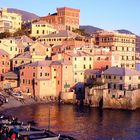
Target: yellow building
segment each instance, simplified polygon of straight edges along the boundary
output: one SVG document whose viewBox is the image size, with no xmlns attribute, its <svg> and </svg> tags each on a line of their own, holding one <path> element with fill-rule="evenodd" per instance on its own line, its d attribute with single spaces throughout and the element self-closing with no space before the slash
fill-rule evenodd
<svg viewBox="0 0 140 140">
<path fill-rule="evenodd" d="M 109 47 L 112 53 L 112 66 L 125 67 L 126 67 L 130 68 L 135 69 L 135 56 L 136 40 L 136 36 L 131 34 L 128 34 L 120 33 L 116 31 L 99 31 L 94 34 L 94 36 L 96 41 L 96 45 L 100 45 L 99 46 L 104 48 Z"/>
<path fill-rule="evenodd" d="M 121 96 L 119 97 L 125 96 L 126 91 L 132 91 L 138 89 L 140 89 L 140 72 L 138 71 L 126 68 L 114 67 L 112 67 L 108 69 L 103 72 L 103 82 L 107 84 L 108 86 L 108 88 L 110 92 L 111 93 L 115 96 Z"/>
<path fill-rule="evenodd" d="M 35 37 L 39 37 L 40 36 L 49 34 L 57 30 L 51 25 L 45 21 L 39 21 L 37 22 L 32 23 L 31 36 Z"/>
<path fill-rule="evenodd" d="M 78 82 L 84 82 L 84 74 L 85 70 L 89 69 L 93 69 L 93 64 L 94 60 L 93 59 L 93 55 L 90 54 L 83 51 L 77 50 L 73 50 L 75 51 L 70 51 L 65 53 L 64 55 L 64 59 L 68 61 L 71 61 L 73 66 L 73 67 L 74 83 L 76 84 Z"/>
<path fill-rule="evenodd" d="M 6 38 L 4 39 L 0 39 L 0 49 L 1 49 L 5 50 L 8 54 L 9 52 L 10 58 L 10 59 L 16 56 L 19 52 L 16 41 L 14 38 Z"/>
<path fill-rule="evenodd" d="M 78 35 L 79 37 L 79 35 L 71 31 L 67 30 L 58 30 L 60 31 L 56 31 L 50 34 L 41 36 L 42 37 L 38 38 L 38 41 L 42 42 L 43 44 L 47 44 L 52 46 L 55 45 L 62 45 L 63 42 L 69 39 L 75 39 Z"/>
<path fill-rule="evenodd" d="M 13 33 L 20 29 L 21 29 L 22 19 L 21 15 L 20 15 L 16 13 L 14 13 L 8 12 L 7 8 L 3 8 L 0 13 L 0 32 L 8 32 L 6 31 Z"/>
</svg>

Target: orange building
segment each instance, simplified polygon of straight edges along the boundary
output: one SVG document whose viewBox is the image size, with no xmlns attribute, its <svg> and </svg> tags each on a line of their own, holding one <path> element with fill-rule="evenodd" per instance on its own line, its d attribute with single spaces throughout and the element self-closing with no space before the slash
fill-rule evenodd
<svg viewBox="0 0 140 140">
<path fill-rule="evenodd" d="M 57 12 L 52 14 L 49 13 L 48 16 L 41 17 L 41 20 L 44 20 L 53 25 L 55 25 L 55 26 L 58 30 L 62 29 L 60 30 L 64 29 L 71 30 L 78 28 L 79 28 L 80 12 L 80 10 L 66 7 L 60 7 L 62 8 L 57 8 Z"/>
<path fill-rule="evenodd" d="M 58 97 L 61 92 L 68 91 L 73 85 L 73 77 L 72 64 L 68 62 L 60 61 L 52 61 L 48 60 L 46 61 L 42 61 L 34 62 L 30 64 L 25 65 L 24 68 L 20 70 L 20 88 L 23 92 L 27 93 L 31 93 L 32 96 L 34 96 L 42 98 L 53 96 L 54 97 Z M 70 73 L 70 75 L 71 77 L 66 76 L 66 73 Z"/>
<path fill-rule="evenodd" d="M 2 74 L 10 71 L 10 61 L 9 54 L 5 51 L 1 49 L 0 50 L 0 79 L 1 81 L 1 76 Z"/>
</svg>

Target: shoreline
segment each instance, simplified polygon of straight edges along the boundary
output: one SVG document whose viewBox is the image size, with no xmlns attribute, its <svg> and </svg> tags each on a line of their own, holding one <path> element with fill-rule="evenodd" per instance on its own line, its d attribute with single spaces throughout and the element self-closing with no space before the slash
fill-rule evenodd
<svg viewBox="0 0 140 140">
<path fill-rule="evenodd" d="M 47 104 L 52 103 L 54 104 L 59 103 L 55 101 L 51 102 L 48 101 L 48 102 L 45 100 L 40 100 L 36 101 L 36 100 L 30 97 L 26 96 L 25 95 L 24 101 L 20 100 L 18 100 L 15 98 L 11 96 L 8 98 L 8 103 L 4 103 L 0 108 L 0 113 L 4 112 L 10 109 L 13 109 L 25 106 L 27 106 L 39 104 Z M 103 111 L 104 110 L 123 110 L 130 111 L 134 111 L 138 109 L 140 109 L 140 108 L 133 109 L 119 108 L 102 108 Z M 75 105 L 72 103 L 68 102 L 64 102 L 59 104 L 68 104 Z M 89 106 L 88 107 L 92 108 L 97 108 L 102 109 L 98 107 L 96 107 Z M 87 107 L 87 106 L 88 105 L 82 105 L 86 107 Z"/>
</svg>

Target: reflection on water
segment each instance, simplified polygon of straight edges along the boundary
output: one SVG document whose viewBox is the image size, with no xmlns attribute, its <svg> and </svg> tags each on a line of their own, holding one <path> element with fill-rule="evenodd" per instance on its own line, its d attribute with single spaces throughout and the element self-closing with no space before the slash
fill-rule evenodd
<svg viewBox="0 0 140 140">
<path fill-rule="evenodd" d="M 73 136 L 79 140 L 110 140 L 114 139 L 115 140 L 117 139 L 122 140 L 122 139 L 127 140 L 139 140 L 140 138 L 140 110 L 133 111 L 111 110 L 101 110 L 93 108 L 80 108 L 70 105 L 64 105 L 60 106 L 54 105 L 50 105 L 51 112 L 50 114 L 51 130 L 62 134 L 67 134 Z M 23 121 L 34 120 L 38 122 L 38 126 L 42 128 L 47 128 L 48 126 L 49 115 L 48 117 L 49 109 L 49 105 L 45 104 L 41 104 L 43 105 L 36 105 L 28 106 L 7 111 L 7 114 L 11 115 L 12 114 L 18 117 Z"/>
</svg>

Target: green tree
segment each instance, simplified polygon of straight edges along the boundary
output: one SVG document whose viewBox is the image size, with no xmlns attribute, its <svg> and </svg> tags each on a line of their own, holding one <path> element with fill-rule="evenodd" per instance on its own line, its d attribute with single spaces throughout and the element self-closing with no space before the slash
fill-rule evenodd
<svg viewBox="0 0 140 140">
<path fill-rule="evenodd" d="M 77 33 L 82 36 L 90 36 L 90 34 L 89 34 L 83 29 L 76 29 L 72 31 L 76 33 Z"/>
<path fill-rule="evenodd" d="M 0 39 L 7 38 L 7 37 L 11 37 L 11 34 L 8 32 L 2 32 L 4 33 L 0 33 Z"/>
</svg>

